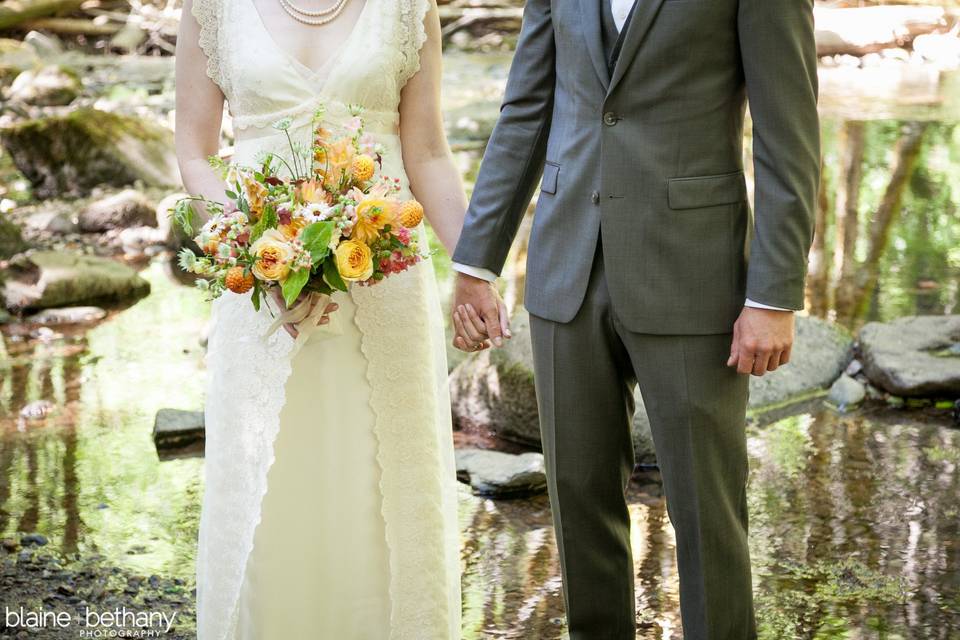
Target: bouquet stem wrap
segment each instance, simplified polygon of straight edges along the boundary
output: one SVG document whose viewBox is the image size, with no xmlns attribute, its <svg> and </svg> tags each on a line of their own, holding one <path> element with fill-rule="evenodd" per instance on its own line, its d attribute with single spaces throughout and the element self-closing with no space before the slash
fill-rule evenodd
<svg viewBox="0 0 960 640">
<path fill-rule="evenodd" d="M 311 292 L 291 308 L 287 309 L 272 309 L 275 313 L 275 319 L 262 337 L 267 338 L 279 330 L 287 323 L 296 324 L 298 335 L 294 342 L 292 354 L 296 354 L 313 334 L 327 334 L 331 336 L 343 334 L 339 314 L 333 313 L 328 316 L 329 320 L 327 324 L 319 324 L 331 299 L 331 295 Z M 268 297 L 267 304 L 272 305 L 275 301 Z"/>
</svg>

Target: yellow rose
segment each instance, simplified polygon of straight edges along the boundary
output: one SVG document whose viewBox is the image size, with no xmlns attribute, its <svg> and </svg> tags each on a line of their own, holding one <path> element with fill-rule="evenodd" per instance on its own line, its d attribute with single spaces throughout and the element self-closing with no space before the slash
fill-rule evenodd
<svg viewBox="0 0 960 640">
<path fill-rule="evenodd" d="M 366 243 L 372 242 L 379 236 L 382 229 L 388 224 L 392 224 L 395 220 L 395 214 L 396 208 L 394 203 L 385 199 L 374 198 L 361 201 L 356 208 L 356 220 L 353 233 L 354 238 Z"/>
<path fill-rule="evenodd" d="M 253 273 L 262 280 L 271 281 L 283 281 L 290 272 L 290 263 L 294 257 L 294 250 L 287 241 L 283 233 L 275 229 L 269 229 L 251 246 L 251 253 L 257 258 L 252 268 Z"/>
<path fill-rule="evenodd" d="M 336 262 L 341 277 L 346 281 L 363 281 L 368 279 L 372 276 L 374 269 L 371 250 L 366 244 L 353 240 L 344 240 L 337 248 L 335 252 Z"/>
</svg>

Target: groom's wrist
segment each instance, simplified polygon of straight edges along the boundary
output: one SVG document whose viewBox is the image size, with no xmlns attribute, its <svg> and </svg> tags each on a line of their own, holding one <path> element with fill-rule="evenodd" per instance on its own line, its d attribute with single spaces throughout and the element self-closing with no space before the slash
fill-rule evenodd
<svg viewBox="0 0 960 640">
<path fill-rule="evenodd" d="M 493 283 L 497 280 L 498 276 L 493 272 L 487 269 L 470 265 L 466 265 L 461 263 L 453 262 L 451 267 L 457 272 Z"/>
</svg>

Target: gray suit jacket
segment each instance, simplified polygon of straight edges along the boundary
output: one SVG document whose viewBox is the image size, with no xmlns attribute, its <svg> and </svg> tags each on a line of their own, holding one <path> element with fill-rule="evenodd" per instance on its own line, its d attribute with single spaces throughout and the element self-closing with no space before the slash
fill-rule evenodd
<svg viewBox="0 0 960 640">
<path fill-rule="evenodd" d="M 819 126 L 817 112 L 817 65 L 811 0 L 639 0 L 612 75 L 607 70 L 601 37 L 600 0 L 528 0 L 500 117 L 489 141 L 454 261 L 499 273 L 539 178 L 542 182 L 529 245 L 525 303 L 530 313 L 557 322 L 570 322 L 582 304 L 597 243 L 602 238 L 607 282 L 617 316 L 630 331 L 659 334 L 729 333 L 746 297 L 771 306 L 800 309 L 819 177 Z M 744 113 L 748 95 L 754 126 L 755 216 L 749 215 L 742 157 Z"/>
</svg>

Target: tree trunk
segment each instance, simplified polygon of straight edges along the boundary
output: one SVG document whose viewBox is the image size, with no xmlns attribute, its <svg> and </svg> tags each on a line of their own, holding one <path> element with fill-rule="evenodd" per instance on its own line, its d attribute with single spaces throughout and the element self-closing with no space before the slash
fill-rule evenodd
<svg viewBox="0 0 960 640">
<path fill-rule="evenodd" d="M 818 193 L 818 204 L 815 216 L 815 225 L 813 241 L 809 257 L 809 263 L 806 295 L 809 309 L 811 314 L 820 317 L 825 317 L 828 311 L 828 275 L 826 249 L 826 233 L 830 211 L 830 205 L 828 177 L 824 169 L 824 162 L 821 156 L 821 178 Z"/>
<path fill-rule="evenodd" d="M 0 30 L 12 28 L 28 21 L 78 9 L 85 0 L 8 0 L 0 5 Z"/>
<path fill-rule="evenodd" d="M 833 263 L 834 305 L 839 319 L 851 318 L 856 285 L 855 280 L 857 266 L 856 251 L 859 233 L 859 215 L 860 197 L 863 174 L 863 160 L 865 145 L 865 123 L 861 121 L 848 121 L 844 123 L 841 135 L 841 163 L 842 181 L 837 195 L 835 237 Z"/>
<path fill-rule="evenodd" d="M 869 233 L 867 258 L 859 273 L 857 290 L 853 307 L 854 314 L 851 319 L 856 320 L 864 316 L 869 305 L 872 293 L 876 287 L 879 276 L 879 264 L 888 243 L 890 230 L 900 213 L 904 193 L 921 151 L 924 136 L 930 125 L 925 122 L 912 122 L 905 125 L 897 144 L 891 178 L 875 214 Z"/>
</svg>

